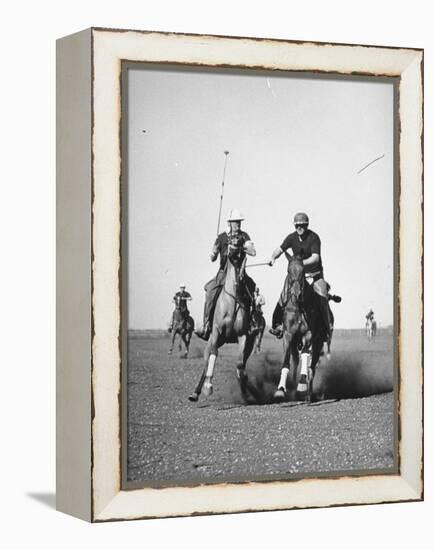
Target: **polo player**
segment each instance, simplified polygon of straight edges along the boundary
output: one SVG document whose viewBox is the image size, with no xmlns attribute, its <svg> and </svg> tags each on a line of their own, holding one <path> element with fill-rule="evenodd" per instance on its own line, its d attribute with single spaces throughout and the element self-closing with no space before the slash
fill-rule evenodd
<svg viewBox="0 0 434 550">
<path fill-rule="evenodd" d="M 220 266 L 216 276 L 207 283 L 204 288 L 206 293 L 204 311 L 203 326 L 194 332 L 196 335 L 204 340 L 208 340 L 211 332 L 213 311 L 219 293 L 224 284 L 225 278 L 225 270 L 228 257 L 228 250 L 240 249 L 242 258 L 247 255 L 251 256 L 255 256 L 256 252 L 254 244 L 247 233 L 241 230 L 241 223 L 244 219 L 242 213 L 237 209 L 232 209 L 227 219 L 228 227 L 227 231 L 221 233 L 217 236 L 210 255 L 211 262 L 215 261 L 220 254 Z M 244 272 L 242 276 L 242 282 L 252 304 L 256 285 L 252 279 Z"/>
<path fill-rule="evenodd" d="M 186 319 L 190 313 L 188 309 L 187 302 L 192 300 L 190 293 L 186 291 L 186 287 L 185 283 L 181 283 L 179 288 L 181 289 L 175 293 L 172 300 L 175 305 L 184 315 Z M 169 333 L 171 333 L 173 329 L 174 321 L 174 313 L 173 311 L 172 316 L 171 324 L 168 330 Z"/>
<path fill-rule="evenodd" d="M 255 307 L 257 312 L 261 314 L 263 313 L 262 310 L 262 306 L 264 306 L 266 302 L 264 296 L 260 294 L 260 290 L 258 286 L 255 289 L 255 293 L 254 297 L 255 301 Z"/>
<path fill-rule="evenodd" d="M 374 319 L 374 312 L 371 308 L 366 315 L 365 318 L 366 316 L 367 321 L 373 321 Z"/>
<path fill-rule="evenodd" d="M 324 331 L 323 337 L 325 341 L 329 339 L 332 331 L 330 315 L 329 300 L 340 302 L 342 298 L 328 294 L 331 286 L 324 280 L 323 267 L 321 257 L 321 241 L 319 236 L 313 231 L 308 228 L 309 224 L 309 219 L 307 214 L 299 212 L 294 216 L 294 220 L 295 231 L 287 236 L 279 247 L 274 250 L 271 257 L 270 266 L 284 253 L 288 254 L 287 250 L 291 250 L 292 254 L 298 256 L 302 259 L 303 263 L 306 281 L 313 286 L 315 293 L 320 296 L 320 305 Z M 269 332 L 279 338 L 283 337 L 283 313 L 286 297 L 283 290 L 273 313 L 272 326 Z"/>
</svg>

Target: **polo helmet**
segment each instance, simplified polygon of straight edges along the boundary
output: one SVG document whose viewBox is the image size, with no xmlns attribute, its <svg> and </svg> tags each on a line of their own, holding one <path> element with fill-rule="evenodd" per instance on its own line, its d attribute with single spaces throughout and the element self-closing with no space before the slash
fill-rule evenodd
<svg viewBox="0 0 434 550">
<path fill-rule="evenodd" d="M 302 212 L 298 212 L 300 213 L 296 213 L 294 217 L 294 224 L 309 224 L 309 218 L 307 214 Z"/>
</svg>

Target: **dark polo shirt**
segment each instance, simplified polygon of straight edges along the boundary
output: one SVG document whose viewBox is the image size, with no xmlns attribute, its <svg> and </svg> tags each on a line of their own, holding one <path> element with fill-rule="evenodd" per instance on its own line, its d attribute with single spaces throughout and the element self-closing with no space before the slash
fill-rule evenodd
<svg viewBox="0 0 434 550">
<path fill-rule="evenodd" d="M 304 269 L 309 273 L 311 273 L 323 270 L 321 259 L 321 242 L 319 236 L 314 232 L 308 229 L 307 229 L 301 238 L 296 232 L 291 233 L 285 238 L 280 247 L 284 252 L 291 248 L 294 255 L 300 256 L 303 260 L 308 258 L 315 253 L 319 255 L 319 262 Z"/>
</svg>

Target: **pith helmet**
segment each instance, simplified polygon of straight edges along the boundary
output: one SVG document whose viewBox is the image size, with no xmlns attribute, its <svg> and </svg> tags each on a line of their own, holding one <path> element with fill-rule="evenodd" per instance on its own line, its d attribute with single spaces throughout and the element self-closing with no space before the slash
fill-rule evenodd
<svg viewBox="0 0 434 550">
<path fill-rule="evenodd" d="M 229 214 L 227 221 L 229 222 L 234 221 L 240 221 L 244 220 L 244 217 L 240 210 L 236 209 L 232 209 Z"/>
<path fill-rule="evenodd" d="M 179 288 L 185 288 L 186 286 L 184 282 L 181 282 L 179 286 L 181 287 Z"/>
<path fill-rule="evenodd" d="M 306 213 L 300 212 L 294 215 L 294 224 L 298 223 L 302 223 L 309 224 L 309 219 Z"/>
</svg>

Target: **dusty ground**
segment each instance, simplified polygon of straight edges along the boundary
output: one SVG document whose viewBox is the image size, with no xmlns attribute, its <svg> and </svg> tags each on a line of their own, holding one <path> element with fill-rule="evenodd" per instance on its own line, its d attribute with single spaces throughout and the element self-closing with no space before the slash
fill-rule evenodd
<svg viewBox="0 0 434 550">
<path fill-rule="evenodd" d="M 322 364 L 318 370 L 314 388 L 325 400 L 310 405 L 291 402 L 272 404 L 272 396 L 280 373 L 281 343 L 270 337 L 264 338 L 262 354 L 251 357 L 248 364 L 249 380 L 259 394 L 260 404 L 251 399 L 247 405 L 242 399 L 235 374 L 234 359 L 238 348 L 233 344 L 223 348 L 217 362 L 214 379 L 214 394 L 209 398 L 201 397 L 198 403 L 190 403 L 187 398 L 196 385 L 203 366 L 202 354 L 203 344 L 193 336 L 189 359 L 181 359 L 177 353 L 168 358 L 169 339 L 162 333 L 130 333 L 129 344 L 128 401 L 128 480 L 145 482 L 158 481 L 196 482 L 216 480 L 266 478 L 270 476 L 286 477 L 316 473 L 354 472 L 394 468 L 394 413 L 392 335 L 383 332 L 370 344 L 361 332 L 336 333 L 333 344 L 334 351 L 331 362 Z"/>
</svg>

